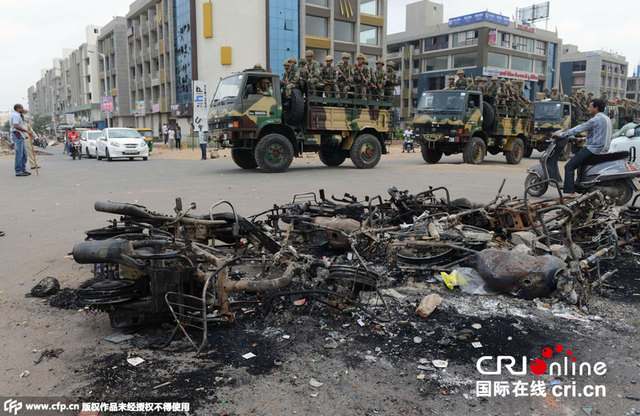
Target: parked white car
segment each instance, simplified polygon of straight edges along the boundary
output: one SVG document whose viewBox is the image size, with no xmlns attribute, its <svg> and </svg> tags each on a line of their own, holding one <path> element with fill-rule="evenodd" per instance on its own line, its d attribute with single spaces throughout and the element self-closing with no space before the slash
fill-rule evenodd
<svg viewBox="0 0 640 416">
<path fill-rule="evenodd" d="M 87 158 L 96 157 L 97 153 L 96 149 L 97 141 L 101 135 L 101 131 L 97 130 L 89 130 L 83 132 L 81 136 L 82 152 Z"/>
<path fill-rule="evenodd" d="M 129 128 L 106 128 L 102 130 L 100 138 L 97 141 L 97 159 L 106 158 L 109 162 L 115 158 L 128 158 L 132 160 L 137 157 L 141 157 L 144 161 L 148 159 L 149 149 L 145 139 L 135 129 Z"/>
<path fill-rule="evenodd" d="M 637 153 L 640 151 L 640 126 L 636 126 L 635 128 L 628 130 L 625 136 L 621 136 L 614 139 L 613 138 L 611 142 L 609 151 L 610 153 L 624 151 L 629 151 L 629 161 L 631 162 L 640 163 L 640 154 Z"/>
</svg>

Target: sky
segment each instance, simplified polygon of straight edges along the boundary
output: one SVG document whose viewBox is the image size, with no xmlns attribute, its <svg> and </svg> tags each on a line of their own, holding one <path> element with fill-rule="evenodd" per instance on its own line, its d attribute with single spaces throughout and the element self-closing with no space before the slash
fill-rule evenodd
<svg viewBox="0 0 640 416">
<path fill-rule="evenodd" d="M 61 57 L 63 48 L 75 49 L 85 41 L 85 28 L 89 25 L 103 26 L 117 15 L 125 15 L 132 0 L 0 0 L 0 50 L 3 56 L 0 72 L 0 111 L 6 111 L 19 102 L 27 104 L 27 89 L 40 79 L 41 69 L 52 68 L 52 59 Z M 632 75 L 636 65 L 640 64 L 640 49 L 637 45 L 640 38 L 640 26 L 634 13 L 637 9 L 637 0 L 614 0 L 607 2 L 591 0 L 583 0 L 578 3 L 565 0 L 551 0 L 548 30 L 557 30 L 564 43 L 577 44 L 581 51 L 596 50 L 600 49 L 614 51 L 626 57 Z M 481 2 L 468 0 L 435 0 L 444 4 L 444 19 L 486 10 L 512 17 L 517 7 L 523 8 L 536 3 L 523 1 L 499 0 L 485 0 Z M 388 33 L 403 31 L 405 22 L 405 5 L 416 0 L 388 0 Z M 237 0 L 247 4 L 265 0 Z M 544 30 L 544 22 L 537 25 Z"/>
</svg>

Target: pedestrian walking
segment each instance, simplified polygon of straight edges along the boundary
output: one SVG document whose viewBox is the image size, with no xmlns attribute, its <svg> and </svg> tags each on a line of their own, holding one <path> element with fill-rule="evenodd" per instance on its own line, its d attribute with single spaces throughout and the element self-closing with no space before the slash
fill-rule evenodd
<svg viewBox="0 0 640 416">
<path fill-rule="evenodd" d="M 36 170 L 41 168 L 41 165 L 37 165 L 36 162 L 35 152 L 33 142 L 33 138 L 35 138 L 36 134 L 31 127 L 27 121 L 24 125 L 29 133 L 30 133 L 28 138 L 25 138 L 25 146 L 27 151 L 28 159 L 28 163 L 31 170 Z M 25 115 L 28 114 L 28 110 L 25 109 L 21 115 L 24 123 L 25 121 Z"/>
<path fill-rule="evenodd" d="M 168 134 L 167 132 L 168 138 L 168 147 L 172 149 L 173 148 L 175 147 L 175 130 L 172 128 L 168 128 Z"/>
<path fill-rule="evenodd" d="M 179 125 L 177 125 L 175 129 L 175 134 L 176 146 L 178 150 L 181 150 L 181 129 Z"/>
<path fill-rule="evenodd" d="M 14 167 L 15 175 L 21 177 L 30 175 L 30 173 L 26 171 L 26 165 L 28 157 L 25 145 L 25 139 L 28 135 L 32 135 L 27 130 L 24 125 L 22 114 L 24 110 L 23 106 L 20 104 L 14 104 L 14 111 L 10 116 L 10 133 L 14 142 L 15 158 Z"/>
<path fill-rule="evenodd" d="M 207 143 L 208 143 L 206 132 L 202 130 L 203 127 L 200 123 L 198 126 L 199 131 L 198 132 L 199 139 L 199 143 L 201 150 L 202 153 L 201 160 L 206 160 Z"/>
<path fill-rule="evenodd" d="M 161 130 L 162 132 L 163 143 L 166 147 L 167 144 L 168 136 L 168 131 L 169 129 L 166 123 L 165 122 L 162 126 Z"/>
</svg>

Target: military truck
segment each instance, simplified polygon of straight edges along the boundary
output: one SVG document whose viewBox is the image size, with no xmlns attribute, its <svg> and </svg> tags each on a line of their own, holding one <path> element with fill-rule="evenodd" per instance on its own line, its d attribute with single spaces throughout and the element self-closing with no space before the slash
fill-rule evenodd
<svg viewBox="0 0 640 416">
<path fill-rule="evenodd" d="M 518 164 L 523 156 L 533 128 L 533 121 L 528 117 L 510 117 L 505 114 L 497 114 L 492 104 L 484 99 L 480 92 L 468 90 L 441 90 L 437 91 L 425 91 L 420 97 L 413 122 L 414 130 L 420 144 L 423 158 L 427 163 L 437 163 L 443 155 L 462 153 L 464 162 L 472 164 L 481 164 L 487 152 L 494 155 L 502 152 L 509 164 Z"/>
<path fill-rule="evenodd" d="M 208 118 L 209 130 L 222 147 L 231 148 L 232 159 L 240 168 L 247 169 L 259 168 L 265 172 L 283 172 L 289 167 L 295 157 L 305 152 L 318 152 L 321 162 L 328 166 L 339 166 L 349 157 L 357 168 L 363 169 L 376 167 L 382 154 L 387 154 L 386 142 L 391 140 L 395 124 L 395 111 L 391 101 L 319 96 L 318 92 L 311 92 L 306 88 L 292 90 L 291 98 L 286 98 L 281 92 L 280 80 L 277 74 L 256 70 L 247 70 L 221 80 L 212 101 Z M 260 94 L 259 84 L 266 77 L 272 85 L 272 91 Z"/>
</svg>

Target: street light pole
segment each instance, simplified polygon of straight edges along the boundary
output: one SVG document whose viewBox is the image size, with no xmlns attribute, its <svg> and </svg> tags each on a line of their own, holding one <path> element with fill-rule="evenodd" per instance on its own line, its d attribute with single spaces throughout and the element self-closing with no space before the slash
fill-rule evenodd
<svg viewBox="0 0 640 416">
<path fill-rule="evenodd" d="M 101 57 L 103 61 L 104 83 L 104 89 L 106 95 L 107 93 L 107 73 L 106 56 L 105 54 L 95 51 L 89 51 L 89 50 L 86 52 L 95 53 Z M 107 127 L 110 127 L 110 111 L 107 111 Z"/>
</svg>

